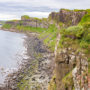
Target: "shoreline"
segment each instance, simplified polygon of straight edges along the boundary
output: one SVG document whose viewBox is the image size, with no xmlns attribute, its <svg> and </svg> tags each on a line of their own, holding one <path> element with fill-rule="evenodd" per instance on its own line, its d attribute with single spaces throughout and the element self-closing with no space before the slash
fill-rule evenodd
<svg viewBox="0 0 90 90">
<path fill-rule="evenodd" d="M 44 88 L 48 88 L 46 87 L 49 85 L 46 85 L 44 86 L 45 83 L 48 84 L 48 83 L 50 80 L 52 76 L 51 75 L 51 74 L 53 70 L 53 66 L 51 69 L 52 61 L 50 61 L 54 59 L 50 59 L 54 57 L 53 53 L 49 52 L 41 40 L 38 39 L 38 34 L 34 33 L 26 32 L 20 32 L 20 31 L 18 32 L 18 30 L 4 30 L 6 31 L 21 33 L 22 33 L 26 34 L 27 38 L 26 37 L 25 43 L 27 50 L 27 54 L 25 55 L 29 56 L 29 58 L 25 60 L 24 59 L 24 63 L 23 61 L 21 65 L 20 64 L 21 68 L 19 69 L 18 70 L 18 71 L 9 75 L 11 77 L 7 77 L 7 79 L 5 83 L 7 83 L 4 85 L 6 86 L 1 89 L 0 87 L 0 90 L 5 90 L 3 89 L 7 90 L 10 89 L 14 90 L 18 90 L 18 88 L 22 88 L 19 86 L 23 86 L 23 84 L 25 83 L 21 82 L 23 78 L 27 77 L 28 75 L 29 77 L 25 79 L 27 81 L 34 77 L 35 79 L 36 77 L 36 81 L 32 79 L 33 80 L 29 83 L 33 83 L 34 81 L 34 83 L 38 82 L 38 86 L 39 84 L 42 89 L 42 84 Z M 35 84 L 33 87 L 35 88 Z M 34 65 L 35 67 L 32 66 Z M 41 80 L 38 79 L 43 79 Z M 32 71 L 32 75 L 31 73 Z M 46 90 L 48 89 L 44 89 Z M 43 82 L 40 82 L 41 81 Z"/>
<path fill-rule="evenodd" d="M 14 29 L 10 29 L 0 28 L 0 30 L 8 31 L 12 32 L 21 33 L 29 35 L 29 34 L 34 35 L 41 35 L 39 33 L 27 31 Z"/>
</svg>

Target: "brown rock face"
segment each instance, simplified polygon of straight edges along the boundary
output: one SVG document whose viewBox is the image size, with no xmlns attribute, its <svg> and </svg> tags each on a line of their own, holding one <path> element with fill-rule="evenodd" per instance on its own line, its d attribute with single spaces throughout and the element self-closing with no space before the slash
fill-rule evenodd
<svg viewBox="0 0 90 90">
<path fill-rule="evenodd" d="M 14 28 L 16 25 L 20 25 L 33 27 L 48 28 L 49 27 L 49 23 L 46 21 L 32 18 L 27 19 L 23 18 L 20 19 L 22 20 L 12 21 L 7 21 L 6 24 L 9 24 L 13 26 Z"/>
<path fill-rule="evenodd" d="M 44 28 L 48 28 L 49 26 L 48 22 L 38 20 L 32 19 L 28 19 L 30 20 L 20 20 L 22 21 L 22 25 L 25 26 L 37 27 Z"/>
<path fill-rule="evenodd" d="M 76 90 L 88 90 L 88 78 L 87 80 L 88 74 L 88 63 L 87 59 L 83 53 L 80 53 L 82 52 L 76 54 L 75 52 L 77 51 L 70 48 L 65 48 L 67 49 L 61 49 L 61 51 L 57 54 L 56 58 L 55 62 L 56 60 L 56 65 L 55 69 L 56 73 L 56 86 L 57 84 L 56 90 L 71 90 L 75 89 Z"/>
<path fill-rule="evenodd" d="M 59 53 L 57 54 L 56 58 L 55 62 L 56 60 L 56 65 L 55 69 L 56 73 L 56 86 L 57 84 L 56 90 L 73 90 L 73 84 L 72 75 L 70 75 L 71 77 L 70 78 L 72 82 L 70 82 L 67 80 L 70 84 L 69 83 L 69 87 L 67 83 L 68 82 L 63 82 L 63 79 L 66 78 L 64 77 L 68 75 L 69 72 L 71 72 L 74 66 L 74 63 L 72 61 L 74 60 L 71 61 L 71 58 L 69 54 L 68 55 L 68 50 L 64 49 Z M 74 58 L 75 58 L 74 56 L 73 60 Z M 67 77 L 67 78 L 68 78 L 69 77 Z"/>
<path fill-rule="evenodd" d="M 69 10 L 65 10 L 61 9 L 60 12 L 56 13 L 57 12 L 52 12 L 49 16 L 50 19 L 53 20 L 57 21 L 58 23 L 61 22 L 65 24 L 67 24 L 67 26 L 73 25 L 77 25 L 80 21 L 83 16 L 88 12 L 84 11 L 79 11 Z"/>
<path fill-rule="evenodd" d="M 17 21 L 7 21 L 6 24 L 14 25 L 15 26 L 21 23 L 20 22 L 19 20 Z"/>
</svg>

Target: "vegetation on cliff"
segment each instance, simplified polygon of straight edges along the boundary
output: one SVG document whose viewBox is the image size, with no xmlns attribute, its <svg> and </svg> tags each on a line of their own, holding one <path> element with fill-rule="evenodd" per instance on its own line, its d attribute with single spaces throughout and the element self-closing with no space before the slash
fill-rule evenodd
<svg viewBox="0 0 90 90">
<path fill-rule="evenodd" d="M 5 24 L 4 23 L 3 28 L 7 29 L 11 29 L 12 25 L 8 24 Z"/>
<path fill-rule="evenodd" d="M 60 27 L 60 30 L 58 30 L 58 33 L 60 33 L 60 41 L 59 43 L 57 52 L 58 52 L 62 49 L 61 48 L 65 49 L 63 48 L 71 48 L 77 51 L 76 52 L 76 53 L 83 52 L 88 59 L 88 73 L 90 73 L 90 15 L 89 10 L 90 12 L 89 8 L 88 10 L 73 10 L 76 12 L 83 12 L 81 11 L 87 12 L 81 19 L 77 24 L 78 25 L 73 25 L 73 27 L 71 22 L 69 25 L 69 28 L 68 26 L 68 25 L 67 25 L 69 21 L 68 20 L 66 24 L 66 22 L 64 23 L 60 21 L 59 23 Z M 71 77 L 71 80 L 70 77 L 71 76 L 73 75 L 68 76 L 70 75 L 68 74 L 66 74 L 64 78 L 62 78 L 63 83 L 62 81 L 62 83 L 66 85 L 64 86 L 68 86 L 65 88 L 70 88 L 68 87 L 73 86 L 73 90 L 74 88 L 73 82 Z M 67 12 L 71 12 L 71 10 L 61 9 L 65 11 L 67 14 Z M 57 81 L 53 81 L 53 83 L 51 79 L 50 85 L 51 85 Z M 56 22 L 56 18 L 53 19 L 55 12 L 52 17 L 52 18 L 54 21 L 55 22 Z M 58 63 L 56 62 L 58 66 L 60 64 L 59 60 Z M 56 68 L 58 69 L 58 73 L 60 68 Z M 56 78 L 60 77 L 61 76 L 57 76 Z M 54 90 L 54 88 L 53 86 L 53 89 L 50 90 Z M 59 90 L 60 89 L 55 89 L 55 90 Z M 70 70 L 69 74 L 71 72 Z M 58 81 L 57 85 L 59 83 Z M 66 80 L 64 79 L 67 78 Z M 75 22 L 77 22 L 76 20 Z M 55 72 L 54 74 L 56 74 Z M 69 77 L 69 81 L 68 79 Z M 52 88 L 52 86 L 50 87 Z M 75 17 L 74 18 L 75 20 Z"/>
<path fill-rule="evenodd" d="M 22 31 L 27 31 L 34 32 L 41 33 L 45 30 L 47 29 L 38 27 L 37 28 L 28 26 L 18 25 L 14 28 L 17 30 Z"/>
<path fill-rule="evenodd" d="M 16 25 L 14 28 L 13 25 L 9 24 L 4 24 L 2 28 L 5 29 L 14 29 L 20 31 L 28 31 L 33 32 L 42 33 L 45 29 L 46 31 L 46 28 L 34 27 L 26 26 L 20 25 Z"/>
<path fill-rule="evenodd" d="M 25 19 L 26 20 L 31 18 L 27 15 L 23 15 L 22 17 L 21 15 L 21 19 Z"/>
<path fill-rule="evenodd" d="M 48 29 L 43 32 L 39 37 L 41 39 L 43 39 L 45 45 L 47 45 L 51 51 L 52 50 L 54 52 L 56 40 L 57 35 L 58 31 L 57 26 L 56 28 L 55 24 L 51 24 L 53 25 L 50 25 Z"/>
</svg>

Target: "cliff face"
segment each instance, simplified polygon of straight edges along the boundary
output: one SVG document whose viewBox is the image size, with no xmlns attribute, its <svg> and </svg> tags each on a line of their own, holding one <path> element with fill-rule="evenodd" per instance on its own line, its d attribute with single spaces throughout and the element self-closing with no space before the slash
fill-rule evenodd
<svg viewBox="0 0 90 90">
<path fill-rule="evenodd" d="M 72 89 L 79 90 L 88 90 L 88 81 L 87 76 L 88 78 L 87 74 L 88 76 L 88 63 L 87 59 L 84 54 L 80 52 L 78 53 L 75 52 L 77 51 L 71 48 L 65 48 L 63 49 L 57 54 L 56 59 L 56 65 L 55 69 L 56 75 L 56 81 L 57 89 L 55 90 L 74 90 Z"/>
<path fill-rule="evenodd" d="M 53 20 L 54 20 L 59 23 L 60 22 L 65 23 L 63 24 L 67 24 L 67 26 L 73 25 L 77 25 L 85 14 L 88 12 L 84 11 L 80 11 L 68 10 L 67 10 L 61 9 L 58 13 L 54 12 L 52 12 L 49 16 L 50 19 Z"/>
<path fill-rule="evenodd" d="M 27 26 L 35 27 L 48 28 L 49 27 L 49 23 L 46 21 L 38 19 L 32 18 L 26 19 L 22 17 L 21 18 L 22 25 Z"/>
<path fill-rule="evenodd" d="M 9 24 L 13 26 L 14 27 L 18 25 L 25 26 L 35 27 L 44 28 L 48 28 L 51 23 L 52 25 L 51 21 L 55 21 L 57 23 L 62 23 L 67 26 L 76 25 L 79 23 L 84 15 L 88 13 L 85 11 L 74 11 L 72 10 L 68 11 L 70 10 L 65 10 L 61 9 L 60 11 L 56 13 L 57 12 L 53 12 L 49 15 L 48 19 L 50 19 L 50 21 L 49 21 L 46 19 L 30 18 L 32 17 L 26 16 L 26 15 L 21 17 L 21 20 L 15 21 L 7 21 L 6 24 Z"/>
<path fill-rule="evenodd" d="M 7 24 L 14 26 L 19 25 L 20 25 L 20 21 L 19 20 L 17 21 L 8 21 L 4 23 Z"/>
<path fill-rule="evenodd" d="M 45 20 L 34 18 L 29 18 L 31 17 L 27 18 L 23 18 L 25 17 L 23 16 L 22 15 L 21 20 L 13 21 L 7 21 L 6 24 L 9 24 L 13 26 L 14 27 L 18 25 L 23 26 L 35 27 L 35 28 L 39 27 L 40 28 L 48 28 L 49 27 L 49 23 Z"/>
<path fill-rule="evenodd" d="M 18 25 L 23 26 L 35 27 L 35 28 L 39 27 L 40 28 L 48 28 L 51 23 L 52 25 L 53 21 L 56 21 L 54 22 L 59 24 L 60 23 L 64 25 L 65 26 L 77 25 L 81 20 L 84 15 L 88 13 L 87 12 L 83 10 L 73 11 L 75 10 L 66 10 L 62 9 L 58 12 L 53 12 L 49 15 L 48 19 L 43 19 L 33 18 L 25 15 L 21 17 L 21 20 L 15 21 L 7 21 L 6 24 L 9 24 L 13 26 L 14 27 Z"/>
<path fill-rule="evenodd" d="M 89 53 L 90 48 L 89 48 L 90 46 L 89 41 L 90 43 L 90 38 L 86 39 L 87 35 L 88 34 L 90 34 L 89 27 L 90 29 L 90 21 L 86 22 L 83 23 L 87 25 L 82 25 L 82 26 L 77 25 L 77 24 L 79 24 L 82 19 L 82 17 L 88 12 L 84 11 L 72 11 L 62 10 L 58 13 L 54 13 L 54 12 L 50 14 L 49 19 L 53 20 L 54 21 L 60 23 L 61 21 L 64 25 L 69 26 L 71 27 L 67 28 L 64 26 L 61 27 L 57 25 L 58 31 L 55 49 L 55 65 L 54 74 L 54 78 L 52 78 L 51 82 L 50 82 L 48 90 L 89 90 L 88 83 L 88 61 L 89 63 L 88 58 L 90 57 L 88 57 L 90 53 Z M 87 43 L 87 45 L 85 48 L 85 44 Z M 88 51 L 87 54 L 85 52 Z M 86 51 L 84 52 L 85 49 Z M 87 34 L 85 34 L 86 32 Z M 83 27 L 85 28 L 82 28 Z"/>
</svg>

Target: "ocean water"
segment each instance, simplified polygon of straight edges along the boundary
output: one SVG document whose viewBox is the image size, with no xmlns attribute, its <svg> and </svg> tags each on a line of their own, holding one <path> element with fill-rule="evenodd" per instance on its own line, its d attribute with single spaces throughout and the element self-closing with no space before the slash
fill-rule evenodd
<svg viewBox="0 0 90 90">
<path fill-rule="evenodd" d="M 25 44 L 24 46 L 26 36 L 23 34 L 18 33 L 14 32 L 12 32 L 0 30 L 0 84 L 3 84 L 7 75 L 9 74 L 7 73 L 11 73 L 13 70 L 17 70 L 20 64 L 25 56 L 26 51 Z"/>
</svg>

